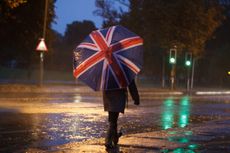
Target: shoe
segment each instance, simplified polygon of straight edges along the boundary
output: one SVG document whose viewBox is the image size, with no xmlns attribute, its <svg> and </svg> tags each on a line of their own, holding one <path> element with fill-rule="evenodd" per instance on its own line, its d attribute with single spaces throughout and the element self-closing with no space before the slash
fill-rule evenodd
<svg viewBox="0 0 230 153">
<path fill-rule="evenodd" d="M 119 139 L 122 135 L 121 129 L 119 133 L 116 132 L 114 136 L 113 135 L 112 140 L 115 147 L 118 143 L 119 141 Z"/>
<path fill-rule="evenodd" d="M 107 151 L 113 149 L 115 147 L 111 144 L 113 143 L 109 144 L 105 144 L 106 150 Z"/>
<path fill-rule="evenodd" d="M 114 148 L 113 147 L 113 140 L 112 142 L 113 136 L 113 131 L 111 127 L 110 126 L 107 132 L 107 134 L 105 140 L 105 144 L 106 150 Z"/>
</svg>

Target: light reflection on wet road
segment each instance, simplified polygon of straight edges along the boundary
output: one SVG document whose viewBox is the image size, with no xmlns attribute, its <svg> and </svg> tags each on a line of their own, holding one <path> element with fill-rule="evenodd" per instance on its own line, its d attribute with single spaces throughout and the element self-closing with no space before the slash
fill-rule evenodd
<svg viewBox="0 0 230 153">
<path fill-rule="evenodd" d="M 101 94 L 89 92 L 76 93 L 41 93 L 22 92 L 18 93 L 5 93 L 0 95 L 0 151 L 14 151 L 19 149 L 22 150 L 31 147 L 45 148 L 51 146 L 63 144 L 74 141 L 80 141 L 91 138 L 104 137 L 107 123 L 106 113 L 102 114 L 97 112 L 99 111 L 103 112 Z M 223 99 L 216 102 L 209 102 L 209 100 L 202 100 L 202 98 L 192 99 L 188 96 L 184 95 L 170 96 L 163 95 L 163 96 L 147 94 L 146 91 L 141 93 L 141 107 L 134 107 L 130 101 L 129 103 L 129 107 L 124 115 L 120 116 L 119 123 L 123 128 L 125 134 L 143 132 L 173 128 L 182 128 L 189 125 L 215 119 L 224 116 L 228 116 L 230 112 L 225 110 L 230 108 L 230 104 Z M 28 105 L 36 106 L 38 103 L 40 111 L 32 113 L 26 111 Z M 185 138 L 175 138 L 171 137 L 168 141 L 180 141 L 185 144 L 189 140 Z M 63 110 L 55 112 L 54 108 L 61 104 Z M 74 111 L 69 111 L 69 108 L 65 108 L 65 103 L 70 107 L 74 106 Z M 42 112 L 43 108 L 48 109 L 54 109 L 54 111 Z M 88 111 L 88 108 L 94 109 L 98 111 Z M 81 107 L 83 104 L 85 110 L 81 113 L 82 108 Z M 213 108 L 211 113 L 207 108 Z M 147 93 L 152 93 L 150 89 Z M 21 111 L 22 108 L 25 112 Z M 17 107 L 11 107 L 17 105 Z"/>
</svg>

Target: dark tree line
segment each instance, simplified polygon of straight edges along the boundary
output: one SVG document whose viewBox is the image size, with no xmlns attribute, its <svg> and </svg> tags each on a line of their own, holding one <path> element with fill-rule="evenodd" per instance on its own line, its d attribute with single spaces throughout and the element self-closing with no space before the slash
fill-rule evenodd
<svg viewBox="0 0 230 153">
<path fill-rule="evenodd" d="M 0 67 L 12 67 L 22 69 L 27 69 L 29 74 L 30 74 L 32 70 L 39 70 L 39 60 L 40 62 L 39 52 L 35 50 L 41 37 L 42 39 L 44 18 L 45 0 L 4 0 L 0 2 L 0 51 L 1 49 L 0 58 Z M 72 56 L 73 50 L 91 31 L 97 29 L 92 21 L 84 21 L 80 22 L 76 21 L 67 25 L 66 30 L 64 35 L 62 35 L 51 28 L 51 23 L 55 22 L 55 4 L 56 0 L 48 0 L 48 14 L 46 32 L 46 39 L 45 41 L 48 48 L 48 52 L 45 52 L 44 62 L 45 70 L 54 70 L 58 71 L 61 70 L 65 71 L 72 72 Z"/>
<path fill-rule="evenodd" d="M 200 78 L 203 80 L 199 80 L 200 82 L 205 79 L 206 84 L 208 84 L 214 80 L 218 83 L 216 84 L 221 87 L 222 86 L 229 86 L 230 84 L 230 75 L 227 74 L 228 71 L 230 71 L 230 59 L 229 61 L 230 53 L 230 28 L 229 30 L 230 24 L 230 14 L 229 7 L 230 5 L 228 5 L 225 10 L 225 14 L 227 14 L 221 26 L 216 30 L 214 36 L 213 34 L 213 39 L 207 42 L 204 56 L 200 59 L 197 61 L 201 63 L 200 64 L 201 69 L 199 73 L 200 73 Z M 227 4 L 230 4 L 230 0 L 229 3 Z"/>
<path fill-rule="evenodd" d="M 7 0 L 3 0 L 0 4 L 0 36 L 1 34 L 0 41 L 0 48 L 1 52 L 0 57 L 0 65 L 6 65 L 15 60 L 19 66 L 30 68 L 29 67 L 35 64 L 37 56 L 35 50 L 38 41 L 42 36 L 43 29 L 44 13 L 45 1 L 37 0 L 13 0 L 9 1 Z M 49 8 L 47 22 L 47 40 L 51 40 L 52 37 L 51 22 L 53 22 L 55 15 L 54 8 L 54 4 L 55 0 L 49 0 Z M 46 43 L 49 44 L 49 42 Z"/>
<path fill-rule="evenodd" d="M 191 52 L 197 60 L 196 71 L 196 77 L 198 81 L 205 80 L 211 80 L 215 78 L 228 79 L 226 74 L 227 64 L 230 64 L 227 60 L 223 60 L 226 56 L 229 45 L 223 39 L 225 36 L 229 42 L 229 36 L 224 35 L 228 30 L 228 24 L 229 20 L 227 16 L 227 7 L 217 0 L 193 0 L 189 1 L 179 0 L 172 1 L 168 0 L 118 0 L 114 1 L 108 0 L 96 0 L 97 8 L 98 6 L 97 14 L 102 16 L 104 19 L 104 27 L 116 24 L 121 24 L 127 27 L 144 38 L 144 69 L 142 72 L 146 75 L 150 75 L 157 78 L 159 83 L 162 73 L 164 63 L 169 74 L 170 65 L 168 63 L 168 55 L 169 49 L 176 45 L 178 53 L 178 59 L 177 68 L 178 78 L 186 79 L 186 70 L 184 64 L 184 57 L 185 52 Z M 113 7 L 115 2 L 128 6 L 128 11 L 124 13 L 124 12 L 118 10 Z M 209 74 L 208 77 L 206 72 L 211 71 L 214 67 L 217 73 L 218 74 Z M 117 17 L 110 17 L 111 15 L 107 13 L 109 9 Z M 210 66 L 203 61 L 207 59 Z M 213 47 L 213 43 L 220 46 Z"/>
<path fill-rule="evenodd" d="M 53 42 L 52 47 L 55 52 L 53 56 L 51 57 L 53 58 L 52 69 L 65 71 L 72 72 L 73 68 L 72 65 L 73 51 L 77 46 L 77 45 L 81 43 L 88 34 L 92 31 L 96 29 L 96 28 L 93 22 L 85 20 L 81 22 L 77 21 L 75 21 L 67 25 L 66 30 L 63 36 L 57 33 L 56 34 L 56 41 Z"/>
<path fill-rule="evenodd" d="M 230 56 L 229 49 L 230 32 L 229 30 L 230 22 L 229 5 L 224 5 L 217 0 L 191 0 L 191 1 L 177 0 L 173 1 L 167 0 L 95 0 L 95 4 L 97 8 L 94 13 L 104 18 L 103 27 L 119 24 L 123 25 L 144 38 L 144 69 L 141 74 L 156 78 L 159 84 L 162 76 L 162 70 L 165 65 L 166 75 L 169 75 L 170 66 L 168 63 L 168 53 L 170 48 L 177 46 L 178 53 L 177 74 L 178 78 L 185 78 L 184 55 L 185 52 L 193 52 L 193 57 L 197 59 L 196 63 L 196 76 L 197 82 L 209 84 L 212 80 L 216 80 L 220 85 L 225 84 L 226 81 L 230 82 L 226 74 L 229 69 L 230 64 L 228 58 Z M 45 0 L 2 0 L 0 3 L 0 66 L 6 66 L 13 61 L 17 61 L 17 67 L 30 70 L 39 68 L 39 53 L 35 51 L 38 41 L 42 36 L 44 14 Z M 46 42 L 49 50 L 45 55 L 45 69 L 49 70 L 66 71 L 72 71 L 72 51 L 91 31 L 97 29 L 92 21 L 75 21 L 67 25 L 64 36 L 51 29 L 51 23 L 55 21 L 55 0 L 49 0 Z M 123 7 L 114 7 L 118 4 Z"/>
</svg>

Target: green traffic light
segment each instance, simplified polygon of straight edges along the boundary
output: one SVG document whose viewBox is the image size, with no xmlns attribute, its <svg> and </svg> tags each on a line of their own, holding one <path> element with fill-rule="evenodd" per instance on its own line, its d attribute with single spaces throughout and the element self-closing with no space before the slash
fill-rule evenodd
<svg viewBox="0 0 230 153">
<path fill-rule="evenodd" d="M 187 66 L 191 66 L 191 61 L 186 61 L 185 64 Z"/>
<path fill-rule="evenodd" d="M 176 53 L 177 55 L 177 50 L 175 49 L 170 49 L 169 58 L 169 63 L 172 64 L 176 64 L 176 55 L 177 57 Z"/>
<path fill-rule="evenodd" d="M 185 66 L 190 67 L 192 63 L 192 53 L 186 53 L 185 56 Z"/>
<path fill-rule="evenodd" d="M 175 64 L 176 62 L 175 58 L 170 58 L 170 62 L 171 64 Z"/>
</svg>

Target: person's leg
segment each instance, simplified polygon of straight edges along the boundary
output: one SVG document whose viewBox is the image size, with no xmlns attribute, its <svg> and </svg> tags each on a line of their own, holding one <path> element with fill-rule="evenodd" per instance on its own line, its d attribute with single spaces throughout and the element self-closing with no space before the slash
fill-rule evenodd
<svg viewBox="0 0 230 153">
<path fill-rule="evenodd" d="M 116 129 L 117 129 L 117 123 L 119 115 L 119 112 L 109 112 L 109 116 L 108 119 L 110 126 L 111 126 Z"/>
<path fill-rule="evenodd" d="M 111 128 L 113 132 L 112 131 L 113 136 L 112 134 L 112 140 L 114 145 L 117 145 L 119 138 L 122 134 L 123 133 L 119 133 L 118 135 L 117 130 L 117 125 L 119 114 L 119 112 L 110 112 L 110 113 L 109 117 L 110 116 L 109 120 L 111 127 Z"/>
<path fill-rule="evenodd" d="M 105 146 L 108 148 L 114 147 L 112 146 L 115 145 L 118 143 L 117 128 L 117 121 L 119 116 L 119 112 L 108 112 L 108 116 L 109 126 L 107 133 L 107 134 L 105 142 Z"/>
</svg>

